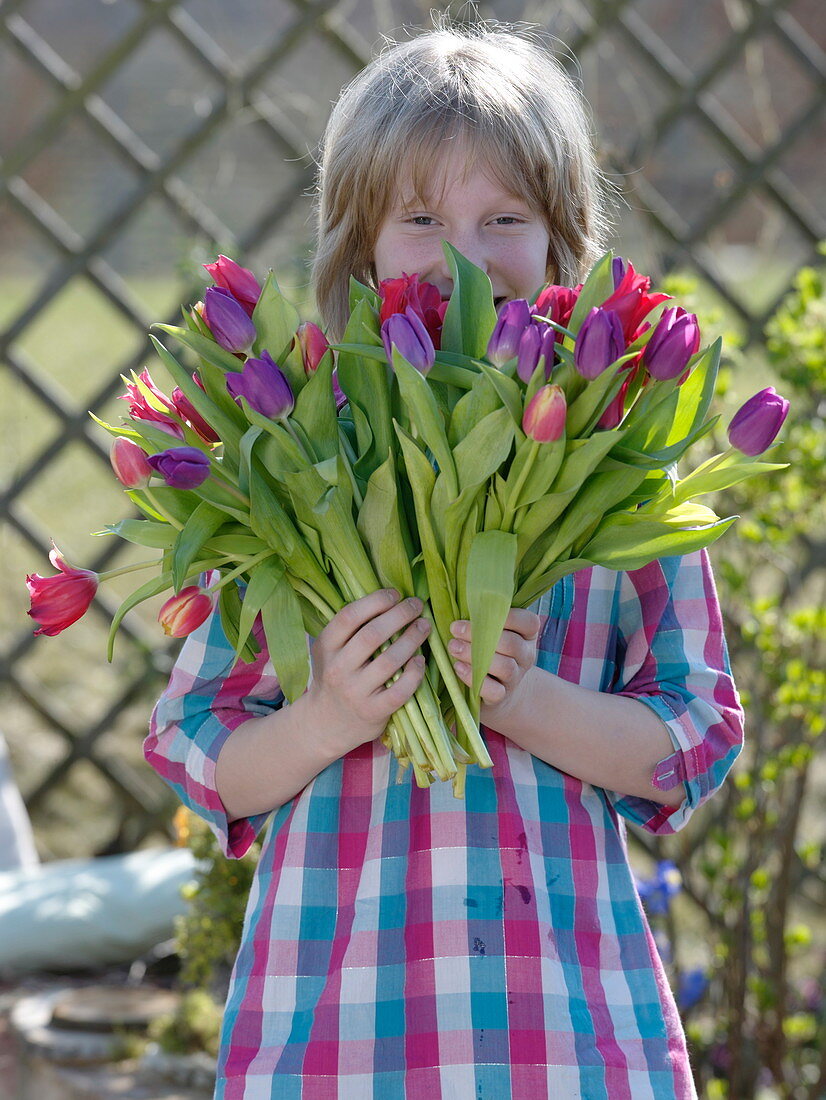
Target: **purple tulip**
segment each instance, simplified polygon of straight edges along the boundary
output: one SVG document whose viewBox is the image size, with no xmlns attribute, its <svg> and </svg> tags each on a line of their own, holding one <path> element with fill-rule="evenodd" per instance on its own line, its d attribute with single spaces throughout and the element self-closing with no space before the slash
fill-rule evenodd
<svg viewBox="0 0 826 1100">
<path fill-rule="evenodd" d="M 689 361 L 699 348 L 701 337 L 696 315 L 689 313 L 681 307 L 675 306 L 664 310 L 642 354 L 642 361 L 653 379 L 663 381 L 679 377 L 686 369 Z"/>
<path fill-rule="evenodd" d="M 210 457 L 198 448 L 185 446 L 173 448 L 148 456 L 147 460 L 149 464 L 164 480 L 168 486 L 178 489 L 194 489 L 201 485 L 210 474 Z"/>
<path fill-rule="evenodd" d="M 552 327 L 548 325 L 545 329 L 542 339 L 540 354 L 545 358 L 545 374 L 546 382 L 550 377 L 556 361 L 556 350 L 560 335 Z"/>
<path fill-rule="evenodd" d="M 524 330 L 519 342 L 517 356 L 517 374 L 523 382 L 529 383 L 538 363 L 543 344 L 543 334 L 538 324 L 532 323 Z"/>
<path fill-rule="evenodd" d="M 287 418 L 294 407 L 294 396 L 287 378 L 265 349 L 259 358 L 248 358 L 241 372 L 228 373 L 226 377 L 226 386 L 232 397 L 240 404 L 240 398 L 245 398 L 251 408 L 269 419 L 280 420 Z"/>
<path fill-rule="evenodd" d="M 422 374 L 427 374 L 434 364 L 435 358 L 435 349 L 431 336 L 418 314 L 409 305 L 403 313 L 391 314 L 381 326 L 381 333 L 388 359 L 392 363 L 392 349 L 394 345 L 401 355 Z"/>
<path fill-rule="evenodd" d="M 249 354 L 257 336 L 255 327 L 243 306 L 237 301 L 229 291 L 221 287 L 211 287 L 206 290 L 204 297 L 203 316 L 218 345 L 231 352 Z"/>
<path fill-rule="evenodd" d="M 621 318 L 616 312 L 599 307 L 594 307 L 585 319 L 576 338 L 574 350 L 574 360 L 576 368 L 581 375 L 588 380 L 594 380 L 610 365 L 623 355 L 626 349 Z"/>
<path fill-rule="evenodd" d="M 612 275 L 615 292 L 622 281 L 627 270 L 627 262 L 621 257 L 615 256 L 612 262 Z"/>
<path fill-rule="evenodd" d="M 789 401 L 777 393 L 773 387 L 768 387 L 754 395 L 741 407 L 731 420 L 728 430 L 728 437 L 731 446 L 748 456 L 753 457 L 760 455 L 773 443 L 785 420 L 789 410 Z"/>
<path fill-rule="evenodd" d="M 518 355 L 520 341 L 525 330 L 531 323 L 531 310 L 526 299 L 515 299 L 506 303 L 501 309 L 487 347 L 487 359 L 500 369 L 508 362 Z"/>
</svg>

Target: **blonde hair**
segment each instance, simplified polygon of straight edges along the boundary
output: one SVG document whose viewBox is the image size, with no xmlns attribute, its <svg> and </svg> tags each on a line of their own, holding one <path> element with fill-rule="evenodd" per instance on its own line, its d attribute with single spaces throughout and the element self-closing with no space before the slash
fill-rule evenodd
<svg viewBox="0 0 826 1100">
<path fill-rule="evenodd" d="M 322 141 L 317 190 L 317 244 L 312 275 L 318 309 L 333 336 L 340 337 L 347 316 L 349 275 L 374 286 L 373 251 L 379 230 L 397 191 L 400 169 L 412 172 L 417 196 L 424 196 L 447 141 L 466 136 L 466 147 L 501 183 L 545 215 L 550 233 L 547 280 L 571 286 L 580 281 L 601 251 L 609 226 L 606 198 L 610 187 L 598 167 L 591 134 L 588 105 L 573 80 L 545 49 L 500 23 L 458 28 L 441 27 L 400 44 L 391 44 L 345 88 L 332 113 Z"/>
</svg>

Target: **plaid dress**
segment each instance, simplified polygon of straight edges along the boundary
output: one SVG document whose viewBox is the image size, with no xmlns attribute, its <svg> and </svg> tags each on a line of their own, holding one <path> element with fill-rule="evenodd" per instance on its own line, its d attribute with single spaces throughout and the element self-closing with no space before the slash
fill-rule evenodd
<svg viewBox="0 0 826 1100">
<path fill-rule="evenodd" d="M 681 1023 L 628 867 L 623 817 L 654 834 L 671 834 L 722 783 L 742 744 L 742 713 L 730 673 L 714 583 L 704 551 L 624 574 L 593 567 L 564 579 L 532 606 L 542 619 L 537 662 L 542 668 L 594 690 L 630 696 L 652 708 L 669 730 L 675 751 L 657 770 L 656 777 L 676 773 L 686 792 L 678 809 L 591 786 L 537 759 L 492 730 L 485 730 L 494 768 L 468 770 L 465 800 L 454 799 L 449 783 L 420 790 L 379 741 L 363 745 L 323 771 L 270 819 L 250 898 L 225 1012 L 216 1096 L 226 1100 L 366 1100 L 640 1100 L 694 1097 Z M 167 690 L 154 711 L 145 757 L 187 805 L 209 822 L 228 856 L 244 854 L 268 816 L 230 821 L 215 790 L 215 763 L 225 739 L 249 716 L 269 713 L 284 701 L 265 652 L 252 664 L 235 663 L 216 615 L 187 639 Z"/>
</svg>

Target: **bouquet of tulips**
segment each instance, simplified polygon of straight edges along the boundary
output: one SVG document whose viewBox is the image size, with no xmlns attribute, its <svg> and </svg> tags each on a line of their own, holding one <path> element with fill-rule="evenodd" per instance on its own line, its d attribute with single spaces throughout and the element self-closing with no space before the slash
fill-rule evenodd
<svg viewBox="0 0 826 1100">
<path fill-rule="evenodd" d="M 578 287 L 546 286 L 534 300 L 509 301 L 496 312 L 488 277 L 445 242 L 454 288 L 449 304 L 415 275 L 382 282 L 378 293 L 352 280 L 349 322 L 341 342 L 331 347 L 317 325 L 301 321 L 270 273 L 262 289 L 252 273 L 224 257 L 206 267 L 215 283 L 195 307 L 183 310 L 184 326 L 154 325 L 195 356 L 194 373 L 152 335 L 154 346 L 177 387 L 167 397 L 145 371 L 126 382 L 129 416 L 122 425 L 100 424 L 115 437 L 111 454 L 114 471 L 145 518 L 124 519 L 106 530 L 161 553 L 145 565 L 156 573 L 126 599 L 113 619 L 109 651 L 122 616 L 142 601 L 172 589 L 159 617 L 167 633 L 182 637 L 201 624 L 217 603 L 227 637 L 243 660 L 258 652 L 253 627 L 259 618 L 284 695 L 291 702 L 305 690 L 311 673 L 307 634 L 316 635 L 342 606 L 384 585 L 421 598 L 433 626 L 424 647 L 429 660 L 420 689 L 388 722 L 385 742 L 422 785 L 450 778 L 461 796 L 466 764 L 491 765 L 479 726 L 480 690 L 511 606 L 527 607 L 564 575 L 594 564 L 621 571 L 707 546 L 732 524 L 695 499 L 780 465 L 755 459 L 773 444 L 789 406 L 772 388 L 751 397 L 729 425 L 730 448 L 680 477 L 676 465 L 717 420 L 709 417 L 721 342 L 703 348 L 696 317 L 650 289 L 650 281 L 609 251 Z M 69 567 L 54 550 L 59 576 L 27 578 L 40 633 L 55 634 L 84 614 L 103 575 Z M 447 653 L 451 621 L 462 618 L 472 622 L 472 687 L 458 681 Z"/>
</svg>

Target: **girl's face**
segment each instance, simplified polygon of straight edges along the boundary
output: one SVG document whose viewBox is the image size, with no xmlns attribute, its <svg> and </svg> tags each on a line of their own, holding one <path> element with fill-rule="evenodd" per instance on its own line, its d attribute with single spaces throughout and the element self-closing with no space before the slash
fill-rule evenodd
<svg viewBox="0 0 826 1100">
<path fill-rule="evenodd" d="M 493 177 L 485 173 L 482 164 L 468 171 L 460 142 L 443 160 L 435 174 L 433 192 L 421 200 L 415 197 L 412 179 L 402 176 L 398 192 L 380 227 L 373 252 L 377 280 L 418 273 L 422 280 L 436 284 L 445 300 L 452 293 L 452 279 L 440 243 L 444 238 L 490 277 L 497 307 L 503 299 L 529 298 L 545 283 L 550 236 L 545 219 L 524 199 L 514 195 Z"/>
</svg>

